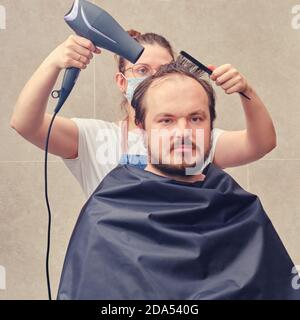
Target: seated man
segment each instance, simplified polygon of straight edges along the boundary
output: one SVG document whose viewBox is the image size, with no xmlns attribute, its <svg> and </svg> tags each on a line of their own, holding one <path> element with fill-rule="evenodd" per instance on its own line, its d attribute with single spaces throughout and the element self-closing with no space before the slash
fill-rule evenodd
<svg viewBox="0 0 300 320">
<path fill-rule="evenodd" d="M 207 163 L 211 149 L 211 133 L 215 116 L 214 93 L 209 83 L 171 64 L 161 68 L 157 73 L 140 84 L 135 92 L 132 104 L 136 111 L 136 123 L 144 130 L 149 162 L 145 170 L 128 165 L 120 165 L 108 174 L 91 196 L 83 208 L 70 241 L 59 286 L 58 299 L 159 299 L 300 299 L 300 290 L 293 289 L 292 282 L 295 275 L 292 271 L 294 266 L 256 195 L 244 191 L 232 177 L 212 163 Z"/>
</svg>

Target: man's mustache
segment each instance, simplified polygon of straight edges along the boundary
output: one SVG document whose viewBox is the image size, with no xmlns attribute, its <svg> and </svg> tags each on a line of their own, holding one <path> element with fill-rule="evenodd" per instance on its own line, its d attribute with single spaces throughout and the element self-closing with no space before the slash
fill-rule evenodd
<svg viewBox="0 0 300 320">
<path fill-rule="evenodd" d="M 170 151 L 172 151 L 177 148 L 181 147 L 185 147 L 185 146 L 189 147 L 191 146 L 193 150 L 196 149 L 200 149 L 200 147 L 196 146 L 198 145 L 191 140 L 189 139 L 178 139 L 177 141 L 173 142 L 171 146 L 170 147 Z"/>
</svg>

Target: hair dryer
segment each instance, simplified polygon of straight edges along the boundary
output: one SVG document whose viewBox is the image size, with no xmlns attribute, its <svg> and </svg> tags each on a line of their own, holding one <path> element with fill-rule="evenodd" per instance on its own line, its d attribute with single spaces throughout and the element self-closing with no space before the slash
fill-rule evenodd
<svg viewBox="0 0 300 320">
<path fill-rule="evenodd" d="M 117 22 L 114 18 L 101 8 L 85 0 L 75 0 L 73 6 L 64 18 L 67 24 L 79 35 L 92 41 L 95 46 L 103 48 L 113 52 L 123 57 L 133 63 L 137 61 L 145 49 L 127 33 Z M 67 68 L 64 75 L 61 90 L 52 92 L 53 98 L 55 92 L 57 93 L 59 100 L 55 110 L 56 114 L 60 110 L 71 92 L 75 84 L 81 70 L 77 68 Z"/>
</svg>

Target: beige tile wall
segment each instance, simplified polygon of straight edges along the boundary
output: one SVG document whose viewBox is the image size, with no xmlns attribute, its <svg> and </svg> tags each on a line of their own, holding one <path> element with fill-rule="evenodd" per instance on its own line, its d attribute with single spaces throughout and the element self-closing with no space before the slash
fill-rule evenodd
<svg viewBox="0 0 300 320">
<path fill-rule="evenodd" d="M 198 57 L 204 62 L 218 65 L 230 62 L 243 73 L 265 102 L 274 120 L 278 137 L 278 148 L 254 164 L 227 170 L 246 190 L 258 194 L 266 210 L 295 263 L 300 265 L 300 136 L 299 132 L 300 114 L 300 80 L 300 30 L 291 28 L 292 8 L 300 1 L 294 0 L 102 0 L 95 1 L 114 16 L 126 29 L 134 28 L 143 32 L 150 31 L 160 33 L 167 37 L 178 51 L 183 49 Z M 0 104 L 1 108 L 0 129 L 0 266 L 6 267 L 6 290 L 0 290 L 0 299 L 47 299 L 44 262 L 46 241 L 47 213 L 44 199 L 43 172 L 43 152 L 25 141 L 10 128 L 9 121 L 18 95 L 27 80 L 47 55 L 71 33 L 62 18 L 71 6 L 73 0 L 1 0 L 0 4 L 6 9 L 6 29 L 0 31 Z M 53 216 L 51 263 L 51 277 L 55 297 L 65 252 L 74 224 L 85 199 L 76 181 L 58 157 L 51 156 L 49 168 L 49 190 Z M 112 121 L 118 117 L 120 96 L 113 80 L 115 65 L 111 54 L 105 52 L 99 57 L 82 73 L 75 89 L 60 115 L 67 117 L 101 118 Z M 218 118 L 216 126 L 228 130 L 244 129 L 244 117 L 238 95 L 227 96 L 217 88 L 218 100 L 217 106 Z M 48 112 L 52 112 L 55 101 L 49 100 Z"/>
</svg>

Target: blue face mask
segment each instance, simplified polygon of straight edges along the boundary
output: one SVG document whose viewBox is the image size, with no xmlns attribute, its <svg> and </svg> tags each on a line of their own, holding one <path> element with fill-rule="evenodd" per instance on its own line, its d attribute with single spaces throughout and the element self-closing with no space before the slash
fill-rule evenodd
<svg viewBox="0 0 300 320">
<path fill-rule="evenodd" d="M 124 76 L 128 83 L 127 88 L 125 95 L 125 96 L 130 104 L 131 103 L 134 93 L 135 90 L 141 82 L 142 82 L 148 77 L 134 78 L 127 78 Z"/>
</svg>

